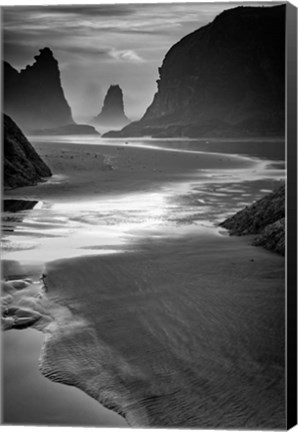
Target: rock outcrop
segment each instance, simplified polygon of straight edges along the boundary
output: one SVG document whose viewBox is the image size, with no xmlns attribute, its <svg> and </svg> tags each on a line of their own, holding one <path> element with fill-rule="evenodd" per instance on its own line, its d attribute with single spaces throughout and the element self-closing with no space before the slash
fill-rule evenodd
<svg viewBox="0 0 298 432">
<path fill-rule="evenodd" d="M 35 135 L 100 135 L 94 127 L 89 125 L 79 124 L 71 124 L 69 125 L 62 126 L 55 128 L 44 129 L 38 130 L 34 130 L 30 131 L 30 134 Z"/>
<path fill-rule="evenodd" d="M 40 50 L 39 55 L 35 56 L 35 62 L 19 72 L 8 63 L 4 62 L 3 74 L 4 76 L 4 111 L 13 118 L 22 129 L 27 132 L 33 129 L 39 129 L 63 126 L 63 125 L 74 124 L 72 117 L 71 110 L 65 98 L 61 83 L 60 74 L 58 63 L 54 57 L 52 52 L 48 47 Z"/>
<path fill-rule="evenodd" d="M 104 136 L 183 136 L 194 137 L 269 136 L 284 135 L 285 83 L 285 18 L 286 4 L 270 7 L 239 7 L 225 11 L 216 17 L 213 22 L 186 36 L 169 50 L 159 70 L 158 90 L 152 103 L 141 120 L 130 124 L 119 132 L 110 132 Z"/>
<path fill-rule="evenodd" d="M 285 255 L 285 218 L 282 218 L 271 224 L 266 226 L 260 235 L 256 237 L 252 244 L 256 246 L 262 246 L 267 249 L 275 252 L 281 255 Z"/>
<path fill-rule="evenodd" d="M 3 119 L 3 144 L 4 142 L 3 151 L 3 174 L 4 172 L 3 181 L 4 188 L 13 188 L 34 185 L 43 180 L 43 178 L 51 176 L 51 170 L 43 161 L 19 128 L 10 117 L 4 114 Z"/>
<path fill-rule="evenodd" d="M 2 206 L 3 212 L 16 213 L 18 213 L 24 211 L 33 209 L 38 202 L 38 201 L 29 200 L 11 199 L 4 199 L 2 202 Z"/>
<path fill-rule="evenodd" d="M 239 236 L 253 234 L 259 235 L 253 241 L 253 245 L 260 245 L 267 249 L 283 255 L 285 254 L 285 184 L 276 190 L 237 213 L 220 224 L 223 227 L 229 230 L 230 234 Z"/>
<path fill-rule="evenodd" d="M 106 95 L 104 99 L 104 103 L 100 114 L 93 119 L 91 123 L 110 127 L 122 127 L 130 122 L 126 116 L 124 110 L 123 94 L 122 90 L 119 85 L 111 85 L 108 90 Z"/>
</svg>

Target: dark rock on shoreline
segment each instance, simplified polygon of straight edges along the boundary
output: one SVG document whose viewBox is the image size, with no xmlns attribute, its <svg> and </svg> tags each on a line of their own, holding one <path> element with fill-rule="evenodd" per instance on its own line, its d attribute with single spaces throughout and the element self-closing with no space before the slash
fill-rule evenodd
<svg viewBox="0 0 298 432">
<path fill-rule="evenodd" d="M 3 117 L 3 123 L 4 135 L 3 140 L 4 144 L 3 152 L 4 160 L 3 167 L 4 175 L 3 184 L 5 188 L 13 188 L 34 185 L 43 180 L 43 178 L 51 176 L 51 170 L 43 161 L 19 128 L 10 117 L 4 114 Z"/>
<path fill-rule="evenodd" d="M 282 218 L 271 224 L 265 227 L 262 233 L 253 241 L 253 245 L 258 246 L 262 246 L 269 250 L 273 251 L 284 256 L 285 252 L 285 218 Z"/>
<path fill-rule="evenodd" d="M 2 202 L 2 208 L 4 212 L 16 213 L 24 211 L 33 209 L 34 207 L 38 202 L 38 201 L 29 200 L 9 199 L 4 199 Z"/>
<path fill-rule="evenodd" d="M 30 134 L 35 135 L 100 135 L 93 126 L 88 125 L 72 124 L 68 124 L 70 125 L 66 125 L 55 128 L 50 128 L 30 131 Z"/>
<path fill-rule="evenodd" d="M 225 11 L 216 17 L 213 22 L 186 36 L 169 50 L 159 70 L 158 90 L 152 103 L 141 120 L 130 124 L 118 132 L 112 131 L 103 136 L 123 136 L 186 137 L 211 136 L 215 137 L 274 136 L 284 136 L 285 78 L 285 18 L 286 4 L 272 7 L 239 7 Z"/>
<path fill-rule="evenodd" d="M 125 114 L 124 109 L 123 94 L 122 90 L 119 85 L 111 85 L 109 88 L 105 97 L 103 107 L 101 111 L 92 121 L 92 123 L 104 126 L 122 127 L 128 124 L 130 121 Z"/>
<path fill-rule="evenodd" d="M 285 254 L 285 184 L 271 193 L 242 210 L 237 213 L 220 224 L 223 227 L 229 230 L 230 234 L 239 236 L 253 234 L 259 234 L 254 240 L 253 245 L 262 246 L 267 249 L 283 255 Z"/>
</svg>

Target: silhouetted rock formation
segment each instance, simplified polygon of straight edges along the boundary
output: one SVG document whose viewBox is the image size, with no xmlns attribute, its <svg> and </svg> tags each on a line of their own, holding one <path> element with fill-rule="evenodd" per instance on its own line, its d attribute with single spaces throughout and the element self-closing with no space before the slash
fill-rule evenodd
<svg viewBox="0 0 298 432">
<path fill-rule="evenodd" d="M 103 107 L 99 115 L 95 117 L 92 121 L 93 123 L 105 126 L 109 126 L 122 127 L 130 122 L 126 116 L 124 110 L 123 94 L 121 89 L 119 85 L 111 85 L 105 97 Z"/>
<path fill-rule="evenodd" d="M 57 60 L 54 57 L 52 51 L 48 48 L 40 49 L 40 54 L 35 57 L 35 62 L 19 72 L 14 69 L 9 63 L 4 62 L 4 111 L 13 118 L 20 126 L 23 130 L 38 129 L 56 127 L 74 123 L 72 117 L 70 108 L 65 98 L 61 84 L 60 73 Z"/>
<path fill-rule="evenodd" d="M 26 200 L 16 200 L 14 199 L 10 200 L 4 199 L 2 202 L 2 234 L 3 238 L 6 234 L 11 234 L 16 228 L 18 226 L 22 223 L 25 215 L 27 211 L 33 209 L 38 203 L 38 201 Z"/>
<path fill-rule="evenodd" d="M 262 233 L 253 241 L 253 245 L 258 246 L 262 246 L 267 249 L 275 252 L 284 256 L 285 252 L 285 218 L 282 218 L 271 224 L 265 227 Z"/>
<path fill-rule="evenodd" d="M 187 136 L 191 137 L 206 136 L 220 137 L 243 136 L 272 136 L 284 134 L 285 80 L 285 16 L 286 4 L 272 7 L 239 7 L 224 11 L 211 23 L 186 36 L 169 50 L 159 71 L 158 89 L 153 101 L 140 121 L 132 123 L 117 133 L 110 132 L 104 136 Z"/>
<path fill-rule="evenodd" d="M 258 234 L 258 237 L 254 239 L 253 244 L 256 245 L 260 245 L 267 249 L 278 253 L 284 256 L 285 250 L 285 187 L 284 185 L 273 192 L 252 204 L 252 205 L 238 212 L 233 216 L 229 218 L 222 223 L 220 225 L 229 230 L 231 235 L 239 235 Z"/>
<path fill-rule="evenodd" d="M 61 126 L 56 128 L 53 128 L 37 130 L 29 131 L 33 135 L 100 135 L 93 126 L 87 125 L 74 124 L 70 124 L 70 125 Z"/>
<path fill-rule="evenodd" d="M 33 209 L 34 207 L 38 202 L 38 201 L 29 200 L 9 199 L 4 199 L 2 203 L 3 205 L 3 211 L 6 212 L 16 213 L 24 211 Z"/>
<path fill-rule="evenodd" d="M 37 153 L 18 127 L 10 117 L 4 114 L 3 118 L 4 134 L 4 147 L 3 151 L 4 161 L 3 165 L 4 171 L 4 187 L 11 188 L 34 185 L 38 182 L 42 181 L 43 177 L 48 177 L 52 175 L 50 170 Z"/>
</svg>

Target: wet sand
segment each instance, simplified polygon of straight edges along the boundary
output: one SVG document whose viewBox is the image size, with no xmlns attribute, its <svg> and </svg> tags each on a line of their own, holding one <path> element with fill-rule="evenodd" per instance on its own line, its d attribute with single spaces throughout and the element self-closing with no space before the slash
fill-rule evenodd
<svg viewBox="0 0 298 432">
<path fill-rule="evenodd" d="M 82 206 L 90 206 L 87 220 L 97 226 L 99 209 L 91 203 L 101 199 L 113 207 L 101 215 L 102 225 L 110 235 L 109 220 L 116 207 L 116 216 L 111 226 L 122 226 L 122 240 L 110 254 L 105 253 L 110 244 L 106 239 L 90 242 L 84 250 L 77 237 L 65 237 L 73 240 L 72 250 L 63 250 L 64 259 L 55 260 L 47 254 L 46 244 L 40 239 L 41 261 L 46 262 L 43 283 L 36 279 L 20 289 L 7 286 L 7 305 L 16 309 L 15 323 L 26 323 L 45 333 L 45 343 L 41 354 L 40 367 L 43 374 L 52 380 L 78 387 L 93 398 L 122 415 L 131 426 L 274 429 L 285 427 L 284 397 L 284 259 L 262 249 L 250 246 L 248 238 L 231 238 L 213 227 L 224 212 L 232 212 L 246 200 L 250 201 L 274 186 L 280 177 L 280 171 L 266 162 L 231 155 L 160 151 L 126 146 L 101 146 L 39 143 L 34 146 L 56 174 L 52 180 L 33 188 L 24 188 L 9 192 L 6 197 L 42 200 L 52 205 L 61 203 L 64 213 L 69 203 L 69 212 L 80 212 L 73 204 L 79 200 Z M 131 194 L 135 194 L 134 204 L 148 200 L 148 206 L 124 207 L 124 201 L 131 203 Z M 12 253 L 7 252 L 7 258 L 26 257 L 26 252 L 12 249 Z M 149 202 L 157 193 L 164 193 L 164 201 Z M 131 223 L 129 230 L 123 228 L 125 219 Z M 26 230 L 33 221 L 24 219 Z M 99 256 L 96 244 L 104 249 Z M 33 315 L 39 314 L 37 320 L 30 322 Z M 74 220 L 62 213 L 67 222 Z M 14 279 L 13 271 L 7 278 Z"/>
<path fill-rule="evenodd" d="M 82 257 L 51 262 L 46 266 L 44 282 L 46 290 L 31 285 L 14 294 L 13 306 L 19 310 L 30 310 L 41 315 L 41 319 L 31 325 L 44 332 L 46 337 L 40 363 L 41 372 L 53 381 L 76 386 L 104 405 L 122 414 L 131 426 L 226 428 L 274 429 L 284 427 L 284 259 L 260 248 L 253 248 L 243 239 L 203 235 L 199 242 L 192 237 L 140 245 L 138 253 L 115 254 L 108 256 Z"/>
<path fill-rule="evenodd" d="M 39 370 L 39 358 L 44 339 L 43 334 L 30 328 L 22 331 L 13 330 L 4 333 L 2 337 L 3 361 L 3 368 L 5 372 L 2 383 L 2 407 L 3 417 L 2 421 L 6 424 L 39 425 L 42 418 L 42 423 L 49 426 L 71 426 L 124 427 L 128 425 L 120 416 L 105 408 L 76 388 L 52 382 L 44 377 Z M 20 357 L 22 361 L 20 368 Z M 27 396 L 30 391 L 30 397 Z"/>
<path fill-rule="evenodd" d="M 92 197 L 92 195 L 105 194 L 153 191 L 159 186 L 168 182 L 187 180 L 192 180 L 195 171 L 207 167 L 211 169 L 226 169 L 241 168 L 252 166 L 251 160 L 245 156 L 239 157 L 232 155 L 225 155 L 191 151 L 163 151 L 152 148 L 141 147 L 125 145 L 123 141 L 116 145 L 108 144 L 97 145 L 91 144 L 72 144 L 60 142 L 33 142 L 34 146 L 40 155 L 51 168 L 55 175 L 46 182 L 32 187 L 20 188 L 8 192 L 10 198 L 18 197 L 42 200 L 46 199 L 54 201 L 76 199 L 83 200 L 85 196 Z"/>
</svg>

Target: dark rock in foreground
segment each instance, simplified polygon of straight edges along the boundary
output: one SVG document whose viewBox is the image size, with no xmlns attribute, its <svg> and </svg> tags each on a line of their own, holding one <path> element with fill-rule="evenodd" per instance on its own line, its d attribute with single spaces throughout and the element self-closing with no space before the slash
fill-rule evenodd
<svg viewBox="0 0 298 432">
<path fill-rule="evenodd" d="M 30 134 L 35 135 L 100 135 L 93 126 L 88 125 L 72 124 L 68 124 L 70 125 L 65 125 L 60 127 L 54 128 L 35 130 L 30 131 Z"/>
<path fill-rule="evenodd" d="M 285 218 L 279 220 L 267 226 L 266 226 L 262 233 L 253 241 L 253 245 L 262 246 L 269 250 L 271 250 L 282 255 L 286 254 L 285 253 Z"/>
<path fill-rule="evenodd" d="M 24 211 L 33 209 L 38 202 L 39 201 L 28 200 L 8 199 L 4 199 L 2 203 L 2 207 L 4 212 L 16 213 Z"/>
<path fill-rule="evenodd" d="M 253 244 L 262 246 L 267 249 L 283 255 L 285 254 L 285 184 L 279 188 L 251 205 L 240 211 L 220 224 L 223 227 L 229 230 L 231 235 L 237 235 L 239 236 L 253 234 L 258 234 L 258 236 L 254 239 Z"/>
<path fill-rule="evenodd" d="M 43 161 L 19 128 L 10 117 L 4 114 L 3 118 L 4 140 L 3 138 L 4 146 L 3 151 L 4 161 L 3 165 L 4 171 L 4 179 L 3 183 L 5 188 L 13 188 L 34 185 L 43 180 L 44 177 L 48 177 L 52 175 L 50 169 Z"/>
<path fill-rule="evenodd" d="M 130 121 L 125 114 L 124 109 L 123 94 L 122 90 L 119 85 L 111 85 L 105 97 L 103 107 L 99 115 L 95 117 L 92 121 L 92 123 L 104 126 L 122 127 L 128 124 Z"/>
<path fill-rule="evenodd" d="M 105 136 L 110 137 L 117 136 L 192 137 L 207 136 L 212 137 L 277 136 L 284 136 L 285 82 L 285 20 L 286 4 L 272 7 L 239 7 L 225 11 L 216 17 L 213 22 L 184 37 L 168 51 L 159 72 L 158 89 L 153 101 L 140 121 L 131 123 L 120 132 L 110 131 Z"/>
<path fill-rule="evenodd" d="M 285 186 L 283 185 L 278 189 L 255 202 L 253 204 L 238 212 L 233 216 L 229 218 L 220 225 L 230 230 L 231 234 L 236 235 L 258 234 L 258 233 L 262 232 L 265 227 L 285 217 Z"/>
</svg>

